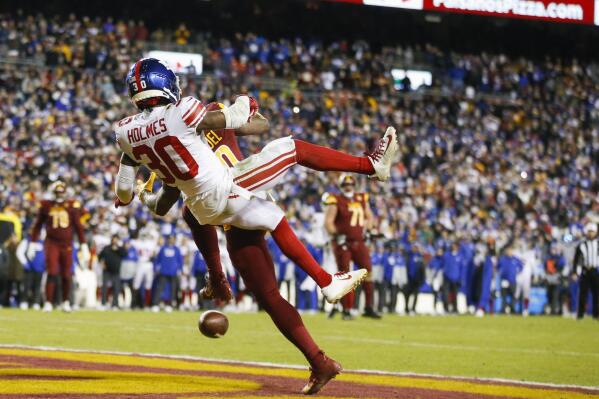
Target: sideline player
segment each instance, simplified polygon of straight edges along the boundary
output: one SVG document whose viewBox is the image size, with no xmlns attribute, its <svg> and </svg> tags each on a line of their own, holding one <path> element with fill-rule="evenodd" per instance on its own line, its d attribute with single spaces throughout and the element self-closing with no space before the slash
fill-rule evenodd
<svg viewBox="0 0 599 399">
<path fill-rule="evenodd" d="M 47 278 L 46 287 L 46 300 L 42 311 L 47 312 L 52 311 L 56 285 L 60 275 L 62 284 L 62 309 L 66 312 L 71 312 L 70 295 L 72 280 L 73 250 L 73 237 L 76 232 L 82 253 L 90 253 L 85 239 L 84 230 L 80 220 L 81 212 L 81 205 L 77 200 L 65 200 L 66 188 L 66 183 L 57 180 L 50 189 L 54 196 L 54 200 L 42 200 L 40 206 L 37 218 L 32 229 L 31 242 L 35 242 L 39 240 L 42 227 L 45 227 L 46 235 L 44 243 L 44 251 L 46 263 Z"/>
<path fill-rule="evenodd" d="M 365 239 L 365 233 L 374 227 L 374 217 L 368 202 L 368 193 L 355 192 L 356 180 L 354 176 L 344 173 L 339 178 L 338 184 L 342 194 L 324 193 L 323 202 L 326 206 L 325 215 L 325 227 L 327 231 L 333 238 L 333 248 L 339 272 L 348 272 L 352 261 L 361 268 L 365 269 L 370 273 L 372 269 L 370 254 Z M 365 295 L 366 304 L 363 316 L 378 319 L 382 317 L 373 310 L 373 282 L 370 277 L 363 284 Z M 344 320 L 352 319 L 350 312 L 354 303 L 354 293 L 350 291 L 341 301 L 343 309 Z"/>
<path fill-rule="evenodd" d="M 280 249 L 316 281 L 328 301 L 334 303 L 357 286 L 366 275 L 365 269 L 350 273 L 330 275 L 317 263 L 291 229 L 281 209 L 272 203 L 257 197 L 247 190 L 234 183 L 230 170 L 221 163 L 205 142 L 196 136 L 199 131 L 226 128 L 236 129 L 246 124 L 257 109 L 256 101 L 246 96 L 239 96 L 231 107 L 208 112 L 201 102 L 191 96 L 181 99 L 178 78 L 170 68 L 158 60 L 148 58 L 140 60 L 133 65 L 126 79 L 132 101 L 143 112 L 121 120 L 115 127 L 117 141 L 123 152 L 117 179 L 116 190 L 119 201 L 129 203 L 133 197 L 133 188 L 137 168 L 142 164 L 158 174 L 165 184 L 159 194 L 145 201 L 151 210 L 157 211 L 158 200 L 163 194 L 169 197 L 183 192 L 186 197 L 185 203 L 201 224 L 229 224 L 246 230 L 269 230 Z"/>
</svg>

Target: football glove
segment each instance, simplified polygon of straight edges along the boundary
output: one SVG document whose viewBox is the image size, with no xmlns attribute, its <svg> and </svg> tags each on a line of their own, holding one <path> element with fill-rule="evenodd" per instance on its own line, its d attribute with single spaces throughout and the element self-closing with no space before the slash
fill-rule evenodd
<svg viewBox="0 0 599 399">
<path fill-rule="evenodd" d="M 135 192 L 143 203 L 145 203 L 143 193 L 145 192 L 149 192 L 149 193 L 153 192 L 153 185 L 156 177 L 156 173 L 152 172 L 150 176 L 147 181 L 138 180 L 135 190 Z"/>
<path fill-rule="evenodd" d="M 347 239 L 346 235 L 342 234 L 339 234 L 335 236 L 335 241 L 337 245 L 341 246 L 346 244 L 347 240 Z"/>
<path fill-rule="evenodd" d="M 226 129 L 236 129 L 248 123 L 253 115 L 260 109 L 255 98 L 245 95 L 240 95 L 230 107 L 222 109 L 221 112 L 225 115 Z"/>
</svg>

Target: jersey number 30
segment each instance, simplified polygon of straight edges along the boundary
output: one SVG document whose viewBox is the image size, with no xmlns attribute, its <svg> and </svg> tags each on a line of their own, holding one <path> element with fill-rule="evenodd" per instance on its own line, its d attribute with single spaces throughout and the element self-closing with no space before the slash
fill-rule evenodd
<svg viewBox="0 0 599 399">
<path fill-rule="evenodd" d="M 144 144 L 132 148 L 132 152 L 137 161 L 144 163 L 151 169 L 157 172 L 166 185 L 175 183 L 175 179 L 186 181 L 194 178 L 198 173 L 198 164 L 189 152 L 176 136 L 165 136 L 155 141 L 153 150 L 150 146 Z M 175 155 L 178 158 L 185 164 L 187 171 L 181 170 L 177 162 L 171 154 Z M 144 155 L 147 159 L 147 161 L 143 159 Z M 170 147 L 171 151 L 166 150 Z"/>
</svg>

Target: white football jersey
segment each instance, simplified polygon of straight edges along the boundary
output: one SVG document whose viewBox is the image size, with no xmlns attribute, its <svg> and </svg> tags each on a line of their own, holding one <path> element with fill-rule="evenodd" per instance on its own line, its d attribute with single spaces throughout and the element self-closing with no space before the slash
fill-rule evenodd
<svg viewBox="0 0 599 399">
<path fill-rule="evenodd" d="M 147 263 L 152 261 L 152 258 L 155 254 L 156 250 L 158 246 L 156 241 L 152 239 L 138 238 L 140 239 L 135 239 L 131 240 L 131 245 L 137 250 L 138 254 L 138 258 L 140 263 Z"/>
<path fill-rule="evenodd" d="M 165 184 L 176 187 L 188 197 L 193 197 L 217 188 L 225 195 L 231 191 L 232 179 L 230 172 L 222 164 L 201 136 L 197 135 L 196 129 L 206 114 L 206 109 L 200 101 L 192 97 L 184 97 L 177 103 L 159 107 L 125 118 L 115 125 L 116 140 L 123 152 L 134 160 L 155 172 Z"/>
</svg>

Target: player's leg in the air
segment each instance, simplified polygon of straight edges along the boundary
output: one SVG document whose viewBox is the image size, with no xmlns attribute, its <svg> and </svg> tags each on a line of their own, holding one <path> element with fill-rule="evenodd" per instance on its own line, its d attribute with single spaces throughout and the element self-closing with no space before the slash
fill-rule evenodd
<svg viewBox="0 0 599 399">
<path fill-rule="evenodd" d="M 372 267 L 370 254 L 367 246 L 364 241 L 357 241 L 349 244 L 349 248 L 353 262 L 359 267 L 368 270 L 368 275 L 363 284 L 363 288 L 365 295 L 365 307 L 363 316 L 378 319 L 382 317 L 374 311 L 373 307 L 374 285 L 371 277 L 372 273 Z"/>
<path fill-rule="evenodd" d="M 269 231 L 282 252 L 291 260 L 305 271 L 319 286 L 326 300 L 331 303 L 335 303 L 347 293 L 355 288 L 364 278 L 366 274 L 366 270 L 359 270 L 350 273 L 330 275 L 322 268 L 305 247 L 290 227 L 281 208 L 271 202 L 259 198 L 238 186 L 234 186 L 230 195 L 226 200 L 224 207 L 214 213 L 215 205 L 210 200 L 203 197 L 187 198 L 186 203 L 193 215 L 204 224 L 222 225 L 227 224 L 246 230 L 264 230 Z M 207 214 L 215 215 L 209 218 L 202 217 Z"/>
<path fill-rule="evenodd" d="M 302 352 L 310 364 L 313 371 L 309 384 L 304 388 L 305 393 L 316 393 L 332 378 L 340 372 L 341 366 L 333 360 L 325 356 L 313 340 L 304 325 L 296 309 L 283 299 L 279 292 L 274 269 L 274 265 L 264 239 L 265 232 L 257 230 L 253 231 L 243 230 L 233 227 L 226 232 L 228 251 L 233 265 L 238 270 L 249 290 L 254 293 L 259 304 L 269 315 L 282 334 Z M 201 225 L 186 207 L 184 211 L 184 219 L 189 227 L 197 247 L 210 261 L 205 259 L 208 266 L 221 273 L 218 243 L 214 226 Z M 230 286 L 212 282 L 212 277 L 208 282 L 210 286 L 203 294 L 207 297 L 222 295 L 231 299 Z M 214 287 L 226 287 L 226 291 L 217 293 Z"/>
<path fill-rule="evenodd" d="M 235 183 L 240 186 L 250 191 L 258 191 L 269 190 L 284 180 L 285 173 L 293 166 L 297 164 L 319 171 L 339 171 L 369 175 L 375 175 L 379 180 L 384 181 L 388 179 L 390 174 L 390 169 L 398 149 L 396 133 L 394 128 L 389 128 L 375 150 L 366 156 L 358 157 L 335 150 L 288 137 L 272 141 L 265 146 L 260 153 L 253 155 L 234 165 L 232 169 Z"/>
<path fill-rule="evenodd" d="M 340 364 L 326 356 L 314 341 L 307 330 L 297 310 L 281 296 L 274 271 L 274 265 L 264 238 L 264 231 L 248 231 L 235 228 L 231 228 L 227 233 L 227 248 L 234 266 L 239 272 L 250 291 L 254 293 L 259 304 L 269 315 L 281 333 L 303 353 L 311 367 L 312 373 L 309 381 L 302 392 L 308 394 L 313 394 L 319 391 L 328 381 L 336 376 L 341 370 Z"/>
</svg>

